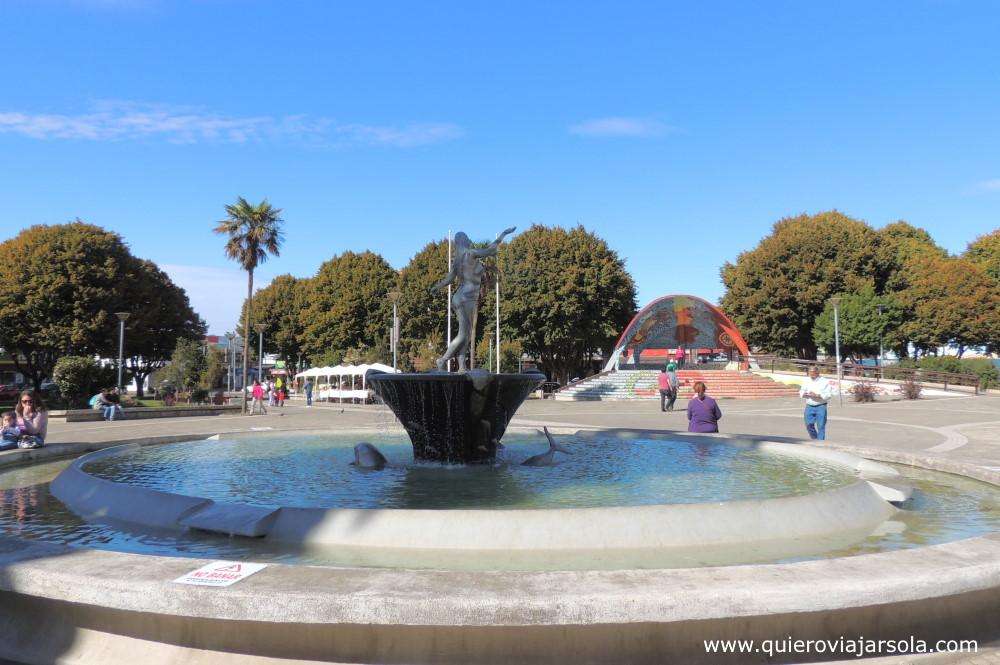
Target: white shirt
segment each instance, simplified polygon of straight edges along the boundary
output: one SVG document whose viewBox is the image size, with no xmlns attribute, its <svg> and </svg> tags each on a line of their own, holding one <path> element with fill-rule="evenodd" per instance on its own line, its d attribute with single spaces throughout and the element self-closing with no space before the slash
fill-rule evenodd
<svg viewBox="0 0 1000 665">
<path fill-rule="evenodd" d="M 802 386 L 799 393 L 800 397 L 805 397 L 807 393 L 813 393 L 820 396 L 822 399 L 818 400 L 812 397 L 806 399 L 808 405 L 816 406 L 824 404 L 834 395 L 834 387 L 831 380 L 819 376 L 815 379 L 807 379 L 806 383 Z"/>
</svg>

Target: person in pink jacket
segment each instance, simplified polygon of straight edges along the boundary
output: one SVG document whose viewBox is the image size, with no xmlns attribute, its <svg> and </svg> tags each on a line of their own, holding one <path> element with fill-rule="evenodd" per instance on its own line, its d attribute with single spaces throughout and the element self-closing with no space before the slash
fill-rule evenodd
<svg viewBox="0 0 1000 665">
<path fill-rule="evenodd" d="M 253 399 L 252 403 L 251 414 L 252 415 L 258 412 L 258 408 L 261 414 L 266 415 L 266 409 L 264 405 L 264 391 L 263 387 L 258 380 L 255 380 L 252 389 L 251 394 Z"/>
<path fill-rule="evenodd" d="M 47 433 L 47 422 L 48 416 L 47 409 L 39 393 L 35 391 L 22 391 L 15 406 L 16 426 L 20 428 L 22 435 L 18 445 L 22 448 L 35 448 L 42 447 Z"/>
</svg>

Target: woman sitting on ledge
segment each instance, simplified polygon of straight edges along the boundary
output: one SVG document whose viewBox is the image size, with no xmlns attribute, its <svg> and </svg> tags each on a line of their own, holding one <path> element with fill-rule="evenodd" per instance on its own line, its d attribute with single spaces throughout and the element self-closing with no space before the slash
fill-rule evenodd
<svg viewBox="0 0 1000 665">
<path fill-rule="evenodd" d="M 688 403 L 687 410 L 688 424 L 688 431 L 698 433 L 718 433 L 718 421 L 722 416 L 721 410 L 714 399 L 706 395 L 707 386 L 703 381 L 696 381 L 693 387 L 696 394 Z"/>
<path fill-rule="evenodd" d="M 35 391 L 22 391 L 15 408 L 16 418 L 16 425 L 20 428 L 22 435 L 18 443 L 18 448 L 38 448 L 43 446 L 47 431 L 47 424 L 48 414 L 44 403 L 39 393 Z"/>
</svg>

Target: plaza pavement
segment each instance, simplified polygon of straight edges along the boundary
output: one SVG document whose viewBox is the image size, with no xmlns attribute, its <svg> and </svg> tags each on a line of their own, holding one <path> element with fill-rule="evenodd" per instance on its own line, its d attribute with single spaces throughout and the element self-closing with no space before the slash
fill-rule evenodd
<svg viewBox="0 0 1000 665">
<path fill-rule="evenodd" d="M 967 462 L 1000 470 L 1000 395 L 963 396 L 865 404 L 831 401 L 827 431 L 830 443 L 941 457 L 958 462 Z M 48 443 L 102 443 L 171 435 L 208 435 L 261 430 L 347 429 L 402 430 L 386 406 L 321 404 L 308 408 L 295 401 L 283 408 L 272 407 L 266 416 L 227 415 L 111 422 L 68 423 L 58 419 L 50 420 Z M 530 399 L 523 404 L 511 425 L 575 428 L 628 428 L 681 431 L 686 430 L 685 401 L 678 401 L 676 412 L 660 413 L 658 401 L 570 402 Z M 796 438 L 805 438 L 801 400 L 794 397 L 763 400 L 719 400 L 724 415 L 719 428 L 723 433 Z"/>
</svg>

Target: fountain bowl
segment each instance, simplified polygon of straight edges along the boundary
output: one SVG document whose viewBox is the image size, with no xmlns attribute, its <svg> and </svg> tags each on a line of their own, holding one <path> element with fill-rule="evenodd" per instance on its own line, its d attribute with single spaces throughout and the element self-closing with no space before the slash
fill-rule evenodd
<svg viewBox="0 0 1000 665">
<path fill-rule="evenodd" d="M 495 461 L 498 447 L 509 422 L 520 405 L 546 379 L 542 373 L 498 374 L 481 369 L 474 369 L 466 372 L 452 373 L 437 372 L 392 374 L 373 370 L 367 374 L 366 381 L 394 413 L 409 435 L 415 460 L 453 464 L 489 464 Z"/>
</svg>

